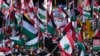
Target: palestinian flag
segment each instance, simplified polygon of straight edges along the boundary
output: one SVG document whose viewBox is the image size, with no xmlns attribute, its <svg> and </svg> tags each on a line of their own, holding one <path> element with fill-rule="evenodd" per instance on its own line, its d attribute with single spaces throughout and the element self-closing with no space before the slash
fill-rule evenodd
<svg viewBox="0 0 100 56">
<path fill-rule="evenodd" d="M 100 13 L 100 4 L 99 6 L 98 2 L 95 1 L 94 4 L 93 8 L 95 9 L 93 10 L 97 12 Z"/>
<path fill-rule="evenodd" d="M 38 43 L 39 37 L 36 37 L 26 42 L 25 44 L 27 48 L 33 47 L 36 48 L 38 47 Z"/>
<path fill-rule="evenodd" d="M 91 6 L 90 0 L 84 0 L 84 9 L 87 10 L 91 10 L 90 6 Z"/>
<path fill-rule="evenodd" d="M 35 20 L 36 24 L 36 28 L 40 28 L 41 33 L 42 32 L 45 32 L 46 30 L 45 31 L 45 26 L 43 22 L 37 17 L 36 18 L 36 22 Z"/>
<path fill-rule="evenodd" d="M 76 21 L 76 17 L 81 13 L 76 9 L 72 9 L 70 12 L 70 15 L 71 21 Z"/>
<path fill-rule="evenodd" d="M 38 31 L 37 30 L 32 24 L 31 22 L 27 20 L 25 16 L 23 14 L 23 18 L 22 25 L 23 25 L 22 32 L 24 34 L 30 39 L 32 39 L 36 37 Z"/>
<path fill-rule="evenodd" d="M 78 10 L 79 9 L 77 9 L 73 6 L 74 2 L 72 2 L 70 8 L 70 15 L 71 21 L 76 21 L 76 17 L 80 14 Z"/>
<path fill-rule="evenodd" d="M 33 25 L 35 25 L 35 20 L 34 22 L 35 18 L 33 13 L 24 13 L 24 15 L 28 21 L 31 21 L 29 22 Z"/>
<path fill-rule="evenodd" d="M 46 30 L 45 29 L 45 25 L 41 22 L 39 22 L 39 27 L 41 31 L 41 32 L 45 32 Z"/>
<path fill-rule="evenodd" d="M 75 21 L 76 19 L 74 8 L 73 7 L 70 11 L 70 15 L 71 21 Z"/>
<path fill-rule="evenodd" d="M 91 19 L 92 17 L 92 7 L 89 0 L 85 0 L 84 3 L 85 4 L 83 10 L 83 15 L 85 19 Z"/>
<path fill-rule="evenodd" d="M 59 44 L 60 49 L 66 53 L 67 54 L 71 55 L 73 51 L 74 47 L 74 42 L 70 34 L 71 33 L 68 33 L 64 36 L 63 37 L 60 41 Z"/>
<path fill-rule="evenodd" d="M 35 28 L 38 28 L 39 27 L 43 33 L 44 31 L 45 33 L 44 24 L 40 19 L 40 18 L 36 16 L 38 15 L 34 15 L 34 14 L 30 12 L 30 13 L 25 14 L 27 13 L 24 14 L 24 15 L 29 22 L 33 25 L 34 25 Z"/>
<path fill-rule="evenodd" d="M 99 17 L 99 15 L 98 15 L 100 12 L 100 7 L 98 3 L 98 2 L 95 1 L 93 7 L 94 10 L 93 14 L 95 19 L 98 19 Z"/>
<path fill-rule="evenodd" d="M 86 52 L 85 47 L 83 43 L 78 42 L 76 43 L 78 47 L 80 53 L 79 56 L 86 56 Z"/>
<path fill-rule="evenodd" d="M 44 24 L 37 16 L 37 15 L 32 14 L 34 13 L 29 13 L 29 17 L 31 18 L 27 19 L 33 24 L 34 24 L 35 29 L 36 28 L 40 28 L 42 32 L 45 32 L 44 25 Z"/>
<path fill-rule="evenodd" d="M 21 24 L 22 16 L 21 14 L 17 14 L 16 12 L 15 17 L 15 23 L 16 25 L 20 25 Z"/>
<path fill-rule="evenodd" d="M 46 15 L 47 13 L 45 12 L 47 11 L 40 8 L 38 8 L 38 17 L 44 22 L 46 22 Z"/>
<path fill-rule="evenodd" d="M 83 14 L 85 17 L 86 18 L 91 18 L 91 16 L 90 11 L 85 11 L 84 9 Z"/>
<path fill-rule="evenodd" d="M 52 35 L 54 35 L 56 30 L 56 28 L 55 30 L 56 26 L 54 22 L 53 17 L 52 15 L 49 15 L 48 11 L 47 13 L 47 32 L 51 34 Z"/>
<path fill-rule="evenodd" d="M 14 37 L 10 37 L 11 40 L 15 43 L 20 45 L 24 45 L 24 43 L 25 42 L 21 41 L 20 36 L 16 36 Z"/>
</svg>

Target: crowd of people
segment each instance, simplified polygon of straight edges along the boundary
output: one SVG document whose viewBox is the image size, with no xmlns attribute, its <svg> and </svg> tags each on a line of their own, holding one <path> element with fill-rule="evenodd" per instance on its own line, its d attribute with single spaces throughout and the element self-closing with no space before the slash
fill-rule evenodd
<svg viewBox="0 0 100 56">
<path fill-rule="evenodd" d="M 41 45 L 41 41 L 40 40 L 40 45 L 36 48 L 33 47 L 27 48 L 25 46 L 21 46 L 17 44 L 11 45 L 11 42 L 10 45 L 6 46 L 4 47 L 6 48 L 2 47 L 4 48 L 0 47 L 0 52 L 3 53 L 4 56 L 61 56 L 62 54 L 61 55 L 61 50 L 60 50 L 58 46 L 57 48 L 57 45 L 59 41 L 60 38 L 55 41 L 57 42 L 53 42 L 51 39 L 53 38 L 46 38 L 45 41 L 45 45 Z M 90 43 L 92 42 L 87 42 L 87 40 L 83 43 L 85 43 L 85 47 L 87 51 L 86 52 L 86 56 L 92 56 L 93 54 L 93 52 L 91 44 Z M 76 45 L 72 53 L 72 56 L 79 56 L 80 52 L 80 50 L 79 50 L 77 45 Z M 0 55 L 2 55 L 1 53 Z M 5 38 L 5 40 L 6 40 L 6 39 Z M 10 40 L 10 39 L 9 38 L 9 40 Z M 2 43 L 1 42 L 1 44 L 2 44 Z"/>
<path fill-rule="evenodd" d="M 48 0 L 0 0 L 0 55 L 7 56 L 94 56 L 93 51 L 93 46 L 92 37 L 100 37 L 99 29 L 100 27 L 100 21 L 99 17 L 100 11 L 99 6 L 99 2 L 98 0 L 94 1 L 88 0 L 70 0 L 64 1 L 66 5 L 63 5 L 63 3 L 55 3 L 59 0 L 53 0 L 55 1 L 50 0 L 46 1 Z M 54 6 L 52 6 L 52 3 L 54 3 Z M 67 40 L 67 41 L 64 39 L 65 37 Z M 94 6 L 93 8 L 90 6 Z M 70 45 L 66 45 L 66 43 L 68 44 Z M 61 2 L 63 2 L 62 0 Z M 64 41 L 66 42 L 63 42 Z"/>
</svg>

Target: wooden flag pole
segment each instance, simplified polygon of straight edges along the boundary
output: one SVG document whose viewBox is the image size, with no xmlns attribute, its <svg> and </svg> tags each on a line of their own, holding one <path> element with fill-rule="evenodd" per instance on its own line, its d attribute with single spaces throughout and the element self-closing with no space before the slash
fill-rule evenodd
<svg viewBox="0 0 100 56">
<path fill-rule="evenodd" d="M 38 34 L 38 47 L 39 49 L 40 41 L 40 31 L 39 24 L 39 20 L 37 18 L 37 22 Z M 39 0 L 36 2 L 38 2 L 38 6 L 37 6 L 39 9 Z M 35 13 L 36 15 L 37 17 L 37 12 Z"/>
<path fill-rule="evenodd" d="M 50 54 L 51 55 L 53 55 L 53 52 L 57 49 L 58 45 L 58 43 L 55 48 L 54 48 Z"/>
</svg>

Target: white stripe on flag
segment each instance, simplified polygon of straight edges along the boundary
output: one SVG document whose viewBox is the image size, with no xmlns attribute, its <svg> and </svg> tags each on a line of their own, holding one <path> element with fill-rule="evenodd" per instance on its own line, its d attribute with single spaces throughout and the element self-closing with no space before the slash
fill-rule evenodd
<svg viewBox="0 0 100 56">
<path fill-rule="evenodd" d="M 19 41 L 20 40 L 20 36 L 14 36 L 16 37 L 11 37 L 10 39 Z"/>
<path fill-rule="evenodd" d="M 84 56 L 84 52 L 82 50 L 80 56 Z"/>
<path fill-rule="evenodd" d="M 32 33 L 35 34 L 37 33 L 37 29 L 28 23 L 24 21 L 23 22 L 23 27 L 25 28 Z"/>
<path fill-rule="evenodd" d="M 66 53 L 71 54 L 73 49 L 72 48 L 69 38 L 68 39 L 67 35 L 66 35 L 61 39 L 60 44 L 63 49 L 67 48 L 65 46 L 65 45 L 69 45 L 69 48 L 64 51 L 66 52 L 68 52 Z"/>
<path fill-rule="evenodd" d="M 26 41 L 26 45 L 33 45 L 37 43 L 38 41 L 38 37 L 35 38 L 27 42 Z"/>
</svg>

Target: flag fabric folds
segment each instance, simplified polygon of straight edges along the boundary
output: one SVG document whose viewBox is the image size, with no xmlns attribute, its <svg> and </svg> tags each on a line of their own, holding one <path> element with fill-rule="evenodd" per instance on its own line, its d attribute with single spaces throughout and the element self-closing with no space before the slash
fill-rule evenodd
<svg viewBox="0 0 100 56">
<path fill-rule="evenodd" d="M 22 33 L 26 35 L 27 37 L 31 39 L 35 38 L 35 37 L 37 33 L 37 29 L 28 21 L 24 18 L 23 17 L 23 21 L 22 25 L 23 23 Z"/>
<path fill-rule="evenodd" d="M 67 0 L 66 1 L 67 4 L 65 5 L 62 4 L 64 3 L 59 3 L 64 1 L 52 0 L 17 0 L 0 0 L 0 49 L 1 49 L 7 45 L 9 45 L 9 43 L 14 42 L 14 44 L 16 44 L 20 46 L 25 46 L 26 48 L 30 48 L 32 47 L 37 48 L 42 45 L 43 47 L 43 48 L 47 46 L 47 47 L 49 51 L 49 45 L 53 45 L 53 47 L 50 48 L 50 53 L 52 50 L 54 46 L 55 47 L 55 44 L 58 44 L 59 47 L 61 52 L 61 56 L 72 56 L 73 53 L 75 48 L 75 43 L 78 47 L 79 53 L 79 56 L 85 56 L 86 54 L 85 46 L 84 44 L 84 40 L 91 39 L 93 38 L 91 37 L 100 37 L 100 32 L 99 34 L 100 28 L 100 24 L 99 20 L 100 8 L 99 1 L 87 0 Z M 7 44 L 3 44 L 4 40 L 6 40 L 8 41 L 4 42 Z M 50 42 L 49 44 L 48 42 L 46 46 L 46 41 Z M 53 5 L 57 5 L 57 8 L 56 6 L 54 7 Z M 11 42 L 7 40 L 11 40 Z M 50 40 L 45 40 L 48 39 Z M 53 40 L 53 44 L 52 42 Z M 57 38 L 54 38 L 55 37 Z M 40 42 L 42 43 L 39 43 Z M 8 46 L 7 47 L 10 47 Z"/>
<path fill-rule="evenodd" d="M 84 44 L 80 42 L 75 43 L 77 44 L 78 48 L 80 53 L 79 56 L 86 56 L 86 50 Z"/>
<path fill-rule="evenodd" d="M 60 41 L 59 44 L 59 48 L 62 50 L 64 50 L 64 52 L 70 55 L 72 54 L 74 46 L 74 42 L 70 34 L 71 33 L 68 33 L 64 36 L 63 37 Z"/>
</svg>

